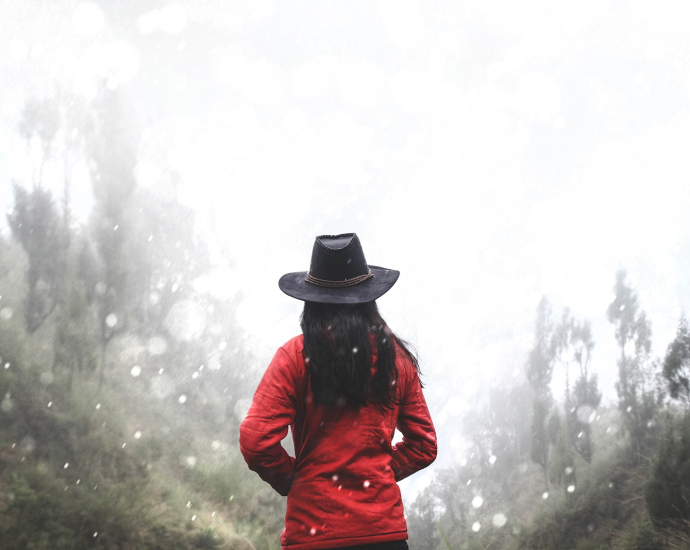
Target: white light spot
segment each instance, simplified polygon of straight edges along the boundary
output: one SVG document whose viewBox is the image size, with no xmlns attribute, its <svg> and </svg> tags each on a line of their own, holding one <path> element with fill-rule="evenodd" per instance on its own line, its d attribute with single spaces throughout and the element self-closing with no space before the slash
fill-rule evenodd
<svg viewBox="0 0 690 550">
<path fill-rule="evenodd" d="M 195 520 L 197 516 L 195 515 L 193 515 L 191 519 L 192 521 L 196 521 Z"/>
<path fill-rule="evenodd" d="M 188 501 L 186 505 L 187 510 L 188 509 L 191 508 L 191 501 Z"/>
<path fill-rule="evenodd" d="M 126 447 L 126 443 L 127 442 L 123 443 L 122 448 L 125 448 Z"/>
<path fill-rule="evenodd" d="M 148 340 L 147 345 L 147 350 L 150 354 L 155 356 L 160 355 L 166 352 L 168 345 L 166 341 L 163 337 L 159 336 L 153 336 Z"/>
<path fill-rule="evenodd" d="M 98 410 L 101 408 L 101 404 L 99 402 L 98 405 L 97 403 L 95 407 L 97 411 Z"/>
<path fill-rule="evenodd" d="M 48 401 L 47 407 L 51 407 L 53 403 L 51 400 L 49 403 Z"/>
<path fill-rule="evenodd" d="M 364 488 L 368 488 L 370 486 L 370 482 L 369 480 L 365 480 L 363 484 Z"/>
<path fill-rule="evenodd" d="M 63 469 L 67 469 L 69 467 L 69 463 L 65 463 L 63 467 Z"/>
<path fill-rule="evenodd" d="M 189 456 L 188 458 L 187 456 L 186 462 L 189 467 L 195 467 L 197 462 L 197 458 L 193 456 Z"/>
<path fill-rule="evenodd" d="M 480 496 L 478 495 L 474 497 L 472 501 L 472 506 L 475 508 L 480 508 L 483 504 L 483 498 Z"/>
<path fill-rule="evenodd" d="M 12 308 L 8 306 L 9 307 L 5 307 L 0 310 L 0 317 L 4 320 L 10 320 L 13 316 L 13 310 Z"/>
<path fill-rule="evenodd" d="M 142 34 L 149 34 L 159 29 L 160 11 L 158 10 L 154 10 L 142 14 L 137 18 L 136 23 L 139 30 Z"/>
<path fill-rule="evenodd" d="M 187 23 L 187 14 L 184 8 L 177 4 L 172 4 L 161 9 L 158 22 L 161 30 L 169 34 L 177 34 L 183 30 Z"/>
<path fill-rule="evenodd" d="M 108 327 L 112 328 L 116 326 L 118 321 L 117 315 L 113 313 L 111 313 L 106 317 L 105 322 Z"/>
<path fill-rule="evenodd" d="M 219 344 L 218 349 L 222 351 L 226 349 L 227 347 L 227 343 L 224 341 Z"/>
<path fill-rule="evenodd" d="M 14 403 L 11 397 L 9 392 L 8 392 L 0 404 L 0 408 L 3 412 L 7 413 L 11 412 L 14 408 Z"/>
<path fill-rule="evenodd" d="M 492 522 L 495 527 L 503 527 L 506 523 L 507 519 L 504 513 L 498 513 L 493 516 Z"/>
<path fill-rule="evenodd" d="M 197 379 L 199 376 L 199 372 L 195 371 L 192 375 L 192 379 Z"/>
<path fill-rule="evenodd" d="M 481 526 L 479 522 L 474 522 L 472 526 L 472 530 L 473 532 L 477 532 L 480 530 Z"/>
<path fill-rule="evenodd" d="M 628 406 L 626 410 L 627 413 L 630 413 L 632 410 L 632 406 Z"/>
<path fill-rule="evenodd" d="M 492 465 L 496 462 L 497 458 L 495 455 L 491 455 L 489 459 L 489 463 Z"/>
<path fill-rule="evenodd" d="M 337 482 L 339 478 L 337 474 L 334 474 L 332 477 L 332 481 Z"/>
<path fill-rule="evenodd" d="M 575 485 L 569 485 L 567 488 L 567 492 L 570 493 L 574 492 L 575 490 Z"/>
<path fill-rule="evenodd" d="M 8 53 L 11 58 L 18 61 L 21 61 L 27 58 L 29 53 L 29 48 L 27 44 L 23 39 L 15 38 L 10 41 L 8 48 Z M 14 213 L 12 208 L 8 210 L 9 215 L 10 214 Z"/>
<path fill-rule="evenodd" d="M 301 98 L 308 99 L 315 97 L 321 92 L 324 84 L 324 69 L 319 63 L 310 63 L 298 69 L 293 73 L 292 82 L 292 88 L 295 94 Z"/>
<path fill-rule="evenodd" d="M 211 517 L 215 517 L 216 513 L 214 510 L 211 515 Z"/>
<path fill-rule="evenodd" d="M 316 530 L 313 526 L 310 530 L 310 535 L 315 535 L 317 531 Z"/>
<path fill-rule="evenodd" d="M 98 534 L 98 532 L 94 532 L 93 537 L 96 538 Z"/>
<path fill-rule="evenodd" d="M 185 396 L 184 394 L 179 396 L 178 401 L 180 404 L 184 404 L 185 403 L 187 399 L 186 394 Z"/>
<path fill-rule="evenodd" d="M 569 475 L 573 472 L 573 468 L 569 466 L 567 467 L 566 467 L 564 471 L 565 475 Z"/>
<path fill-rule="evenodd" d="M 134 438 L 136 439 L 140 439 L 142 435 L 142 433 L 141 431 L 137 431 L 136 433 L 135 431 Z"/>
<path fill-rule="evenodd" d="M 576 415 L 579 422 L 584 423 L 592 423 L 593 418 L 596 414 L 593 408 L 587 405 L 583 405 L 579 407 L 578 406 Z"/>
<path fill-rule="evenodd" d="M 219 449 L 221 447 L 221 443 L 219 441 L 215 440 L 214 440 L 211 445 L 211 447 L 215 450 Z"/>
<path fill-rule="evenodd" d="M 141 373 L 141 367 L 138 366 L 138 365 L 134 365 L 130 371 L 131 376 L 134 377 L 138 377 Z"/>
<path fill-rule="evenodd" d="M 548 492 L 544 492 L 542 495 L 542 498 L 545 500 L 549 498 L 549 494 Z"/>
<path fill-rule="evenodd" d="M 73 27 L 78 34 L 85 37 L 92 37 L 99 33 L 103 26 L 104 22 L 104 16 L 103 12 L 99 6 L 92 2 L 82 2 L 75 11 L 72 19 Z"/>
<path fill-rule="evenodd" d="M 352 352 L 354 353 L 352 354 L 357 354 L 358 350 L 358 348 L 357 347 L 353 347 Z"/>
<path fill-rule="evenodd" d="M 36 443 L 35 439 L 27 435 L 20 442 L 20 448 L 23 453 L 30 453 L 34 451 L 36 447 Z"/>
<path fill-rule="evenodd" d="M 172 336 L 180 340 L 187 341 L 191 341 L 196 339 L 201 336 L 206 326 L 205 312 L 196 302 L 189 300 L 181 300 L 173 305 L 165 319 L 165 326 Z M 177 291 L 177 284 L 173 284 L 173 292 Z"/>
</svg>

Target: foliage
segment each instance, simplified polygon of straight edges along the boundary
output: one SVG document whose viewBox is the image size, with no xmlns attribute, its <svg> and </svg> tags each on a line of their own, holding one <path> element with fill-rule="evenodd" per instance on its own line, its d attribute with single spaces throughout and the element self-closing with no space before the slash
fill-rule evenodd
<svg viewBox="0 0 690 550">
<path fill-rule="evenodd" d="M 543 471 L 545 488 L 548 489 L 548 465 L 549 445 L 547 431 L 547 421 L 552 405 L 552 399 L 550 387 L 554 363 L 554 351 L 552 343 L 553 324 L 551 320 L 551 310 L 550 305 L 546 297 L 542 297 L 537 309 L 537 316 L 535 328 L 535 339 L 534 346 L 529 355 L 527 366 L 527 375 L 533 391 L 533 401 L 530 455 L 533 461 L 540 465 Z"/>
<path fill-rule="evenodd" d="M 651 326 L 644 311 L 640 311 L 637 295 L 626 281 L 626 272 L 620 269 L 616 275 L 616 283 L 614 287 L 615 297 L 609 306 L 607 312 L 608 319 L 616 328 L 615 334 L 620 350 L 620 357 L 618 361 L 619 375 L 616 387 L 619 400 L 619 408 L 624 416 L 626 428 L 637 448 L 638 456 L 642 452 L 648 424 L 653 417 L 656 407 L 651 368 L 649 364 L 649 356 L 651 345 Z"/>
<path fill-rule="evenodd" d="M 652 468 L 651 477 L 645 489 L 645 499 L 649 513 L 654 523 L 658 526 L 666 526 L 675 524 L 683 520 L 690 520 L 690 416 L 686 415 L 682 420 L 676 420 L 669 414 L 664 435 L 661 439 Z"/>
<path fill-rule="evenodd" d="M 101 278 L 97 295 L 101 359 L 99 385 L 103 383 L 105 372 L 105 352 L 108 344 L 114 336 L 121 333 L 127 327 L 127 295 L 129 288 L 128 274 L 127 239 L 132 237 L 126 220 L 128 207 L 135 186 L 134 173 L 136 162 L 135 142 L 132 135 L 133 129 L 128 123 L 119 94 L 113 91 L 102 90 L 95 104 L 95 121 L 93 134 L 87 144 L 95 202 L 93 221 L 93 235 L 101 262 Z"/>
<path fill-rule="evenodd" d="M 14 207 L 7 217 L 13 235 L 25 250 L 28 260 L 28 268 L 26 274 L 28 289 L 25 304 L 25 320 L 28 332 L 33 334 L 53 311 L 59 300 L 64 266 L 64 251 L 66 247 L 67 238 L 59 219 L 59 215 L 50 192 L 39 187 L 30 192 L 15 183 L 14 189 L 15 199 Z"/>
<path fill-rule="evenodd" d="M 674 399 L 680 400 L 684 402 L 686 407 L 690 407 L 690 331 L 687 321 L 683 316 L 680 321 L 677 331 L 676 337 L 669 345 L 664 359 L 662 374 L 668 385 L 670 396 Z"/>
<path fill-rule="evenodd" d="M 54 365 L 68 368 L 70 375 L 69 379 L 71 387 L 75 371 L 79 374 L 91 372 L 96 369 L 98 361 L 96 336 L 93 331 L 94 321 L 92 314 L 89 308 L 85 290 L 73 276 L 69 281 L 65 299 L 59 311 L 56 324 Z"/>
<path fill-rule="evenodd" d="M 410 547 L 421 550 L 433 550 L 436 548 L 440 538 L 439 534 L 438 513 L 438 501 L 434 494 L 432 488 L 426 487 L 421 493 L 414 502 L 407 513 L 407 521 L 410 534 Z"/>
</svg>

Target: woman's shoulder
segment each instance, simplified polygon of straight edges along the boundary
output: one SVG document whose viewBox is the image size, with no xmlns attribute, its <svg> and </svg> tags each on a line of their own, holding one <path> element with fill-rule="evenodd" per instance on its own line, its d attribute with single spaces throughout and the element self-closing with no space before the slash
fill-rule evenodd
<svg viewBox="0 0 690 550">
<path fill-rule="evenodd" d="M 279 348 L 284 351 L 290 355 L 297 354 L 301 354 L 303 350 L 303 335 L 299 334 L 286 342 Z"/>
<path fill-rule="evenodd" d="M 304 361 L 303 354 L 303 335 L 301 334 L 292 338 L 279 347 L 276 355 L 285 355 L 294 365 L 294 366 L 299 368 L 303 366 Z"/>
</svg>

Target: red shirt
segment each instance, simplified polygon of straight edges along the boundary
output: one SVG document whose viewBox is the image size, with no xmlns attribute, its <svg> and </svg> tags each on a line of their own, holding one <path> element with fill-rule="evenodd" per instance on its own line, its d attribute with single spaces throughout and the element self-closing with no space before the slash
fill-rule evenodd
<svg viewBox="0 0 690 550">
<path fill-rule="evenodd" d="M 303 339 L 301 335 L 290 340 L 278 350 L 259 384 L 249 411 L 240 428 L 240 449 L 250 469 L 256 472 L 280 494 L 287 497 L 287 511 L 281 541 L 283 549 L 313 550 L 407 539 L 407 531 L 400 492 L 396 482 L 429 465 L 436 457 L 436 436 L 415 367 L 402 350 L 396 354 L 398 405 L 389 410 L 373 404 L 364 407 L 336 406 L 330 407 L 314 401 L 303 357 Z M 281 444 L 290 426 L 297 458 L 290 457 Z M 392 440 L 396 426 L 403 435 L 403 441 L 394 446 Z"/>
</svg>

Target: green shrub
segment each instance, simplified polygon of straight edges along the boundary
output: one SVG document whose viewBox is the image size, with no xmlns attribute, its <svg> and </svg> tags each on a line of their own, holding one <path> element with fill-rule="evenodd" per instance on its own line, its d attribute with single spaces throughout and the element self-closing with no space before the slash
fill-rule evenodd
<svg viewBox="0 0 690 550">
<path fill-rule="evenodd" d="M 651 477 L 645 489 L 645 500 L 649 514 L 655 525 L 661 527 L 670 525 L 683 520 L 690 520 L 690 418 L 687 414 L 682 421 L 675 421 L 672 417 L 668 417 L 666 429 L 659 446 L 657 454 L 653 464 Z"/>
</svg>

